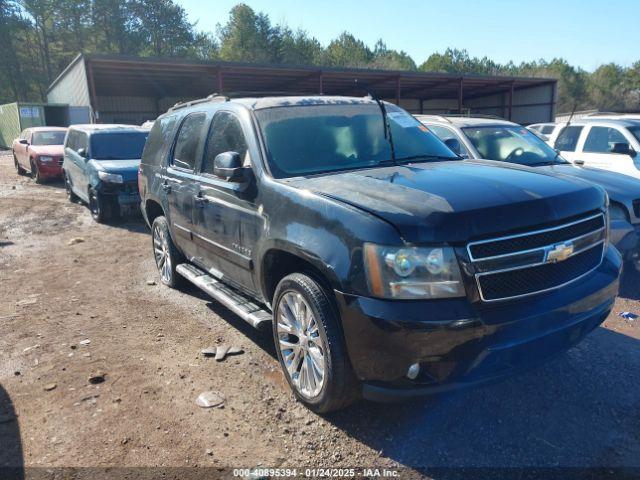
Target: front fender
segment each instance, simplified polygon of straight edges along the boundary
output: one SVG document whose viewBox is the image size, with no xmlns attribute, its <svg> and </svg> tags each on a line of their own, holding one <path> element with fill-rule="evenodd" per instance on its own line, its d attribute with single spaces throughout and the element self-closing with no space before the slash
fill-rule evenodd
<svg viewBox="0 0 640 480">
<path fill-rule="evenodd" d="M 332 288 L 345 292 L 363 295 L 368 293 L 362 257 L 362 250 L 364 242 L 375 242 L 388 245 L 403 244 L 398 232 L 391 224 L 384 220 L 350 205 L 307 191 L 274 182 L 268 194 L 260 198 L 264 203 L 264 224 L 257 239 L 255 260 L 259 282 L 264 287 L 264 272 L 262 272 L 262 261 L 269 250 L 276 249 L 295 255 L 313 266 L 326 277 Z"/>
</svg>

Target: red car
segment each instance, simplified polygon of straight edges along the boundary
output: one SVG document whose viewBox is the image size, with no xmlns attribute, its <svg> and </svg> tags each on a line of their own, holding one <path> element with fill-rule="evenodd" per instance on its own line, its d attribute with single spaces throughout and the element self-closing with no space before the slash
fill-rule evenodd
<svg viewBox="0 0 640 480">
<path fill-rule="evenodd" d="M 18 139 L 14 140 L 12 147 L 14 162 L 18 174 L 23 175 L 29 172 L 38 183 L 48 179 L 57 179 L 62 178 L 62 166 L 64 154 L 64 141 L 67 129 L 60 127 L 34 127 L 25 129 Z"/>
</svg>

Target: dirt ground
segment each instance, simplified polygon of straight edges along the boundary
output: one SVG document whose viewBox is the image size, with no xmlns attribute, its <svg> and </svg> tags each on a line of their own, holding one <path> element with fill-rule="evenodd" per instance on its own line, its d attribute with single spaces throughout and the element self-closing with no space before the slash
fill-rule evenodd
<svg viewBox="0 0 640 480">
<path fill-rule="evenodd" d="M 404 405 L 384 405 L 362 402 L 347 410 L 322 417 L 311 413 L 293 400 L 275 359 L 270 335 L 255 331 L 230 312 L 192 289 L 181 292 L 161 286 L 152 260 L 150 235 L 140 218 L 107 227 L 93 222 L 86 207 L 68 202 L 61 184 L 37 185 L 29 178 L 17 176 L 9 153 L 0 155 L 0 464 L 21 467 L 162 467 L 209 466 L 221 468 L 270 467 L 332 467 L 401 468 L 404 473 L 427 468 L 433 478 L 450 478 L 462 468 L 640 467 L 640 319 L 631 322 L 618 316 L 624 310 L 640 314 L 640 275 L 625 274 L 621 295 L 609 319 L 581 344 L 542 367 L 495 385 L 447 394 Z M 221 344 L 241 346 L 245 352 L 219 363 L 200 354 L 202 348 Z M 218 390 L 227 398 L 224 408 L 201 409 L 194 401 L 205 390 Z M 92 385 L 90 375 L 104 374 L 105 382 Z"/>
</svg>

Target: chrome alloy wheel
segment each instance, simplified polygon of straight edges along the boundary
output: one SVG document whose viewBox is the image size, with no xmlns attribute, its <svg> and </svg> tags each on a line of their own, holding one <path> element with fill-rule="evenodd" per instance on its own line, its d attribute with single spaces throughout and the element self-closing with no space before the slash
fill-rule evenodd
<svg viewBox="0 0 640 480">
<path fill-rule="evenodd" d="M 277 332 L 280 351 L 287 373 L 298 393 L 307 398 L 314 398 L 320 393 L 325 381 L 325 371 L 326 367 L 325 352 L 326 348 L 320 334 L 316 320 L 310 307 L 304 298 L 298 292 L 288 291 L 282 295 L 277 310 Z"/>
<path fill-rule="evenodd" d="M 167 283 L 171 281 L 171 260 L 167 235 L 165 231 L 158 225 L 155 225 L 153 231 L 153 237 L 154 255 L 157 267 L 161 275 L 162 280 Z"/>
</svg>

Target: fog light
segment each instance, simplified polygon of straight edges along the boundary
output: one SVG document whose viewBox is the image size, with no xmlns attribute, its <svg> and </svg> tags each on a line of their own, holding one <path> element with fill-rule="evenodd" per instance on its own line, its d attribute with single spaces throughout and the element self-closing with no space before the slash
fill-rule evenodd
<svg viewBox="0 0 640 480">
<path fill-rule="evenodd" d="M 417 378 L 420 372 L 420 367 L 419 363 L 414 363 L 408 368 L 406 376 L 410 379 L 413 380 Z"/>
</svg>

